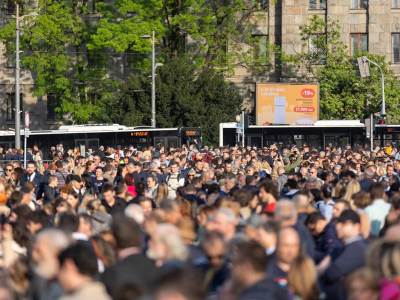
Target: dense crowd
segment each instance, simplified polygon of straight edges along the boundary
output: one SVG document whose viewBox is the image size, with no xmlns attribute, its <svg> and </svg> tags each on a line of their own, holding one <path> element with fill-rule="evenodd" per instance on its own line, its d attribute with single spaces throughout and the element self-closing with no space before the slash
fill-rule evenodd
<svg viewBox="0 0 400 300">
<path fill-rule="evenodd" d="M 276 299 L 392 300 L 400 298 L 400 154 L 392 145 L 372 152 L 361 148 L 331 147 L 318 151 L 306 145 L 288 147 L 273 145 L 264 148 L 236 147 L 198 149 L 193 145 L 176 149 L 167 149 L 161 146 L 142 149 L 115 147 L 108 147 L 86 153 L 58 145 L 50 150 L 52 160 L 45 163 L 39 147 L 30 148 L 26 170 L 20 160 L 21 152 L 12 149 L 0 152 L 3 162 L 0 172 L 0 216 L 1 230 L 0 265 L 0 299 L 118 299 L 194 300 L 201 299 L 241 300 Z"/>
</svg>

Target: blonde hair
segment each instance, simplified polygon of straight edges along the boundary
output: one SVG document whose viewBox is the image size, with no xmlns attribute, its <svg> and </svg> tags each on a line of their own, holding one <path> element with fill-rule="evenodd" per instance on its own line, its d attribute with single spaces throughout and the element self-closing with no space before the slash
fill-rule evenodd
<svg viewBox="0 0 400 300">
<path fill-rule="evenodd" d="M 160 183 L 158 186 L 157 193 L 155 199 L 155 200 L 157 207 L 159 206 L 160 202 L 167 198 L 168 194 L 168 185 L 165 183 Z"/>
<path fill-rule="evenodd" d="M 319 297 L 319 293 L 317 285 L 318 274 L 316 268 L 312 259 L 306 256 L 299 256 L 292 264 L 289 271 L 288 276 L 288 285 L 295 295 L 299 297 L 303 300 L 317 300 Z"/>
<path fill-rule="evenodd" d="M 354 180 L 351 180 L 347 185 L 345 195 L 344 193 L 343 199 L 344 199 L 349 202 L 353 207 L 353 201 L 352 196 L 357 193 L 361 190 L 361 187 L 358 181 Z"/>
</svg>

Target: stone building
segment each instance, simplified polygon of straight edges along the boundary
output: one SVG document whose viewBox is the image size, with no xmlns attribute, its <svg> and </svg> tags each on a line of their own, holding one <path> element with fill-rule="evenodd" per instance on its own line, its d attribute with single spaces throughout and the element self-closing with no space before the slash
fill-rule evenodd
<svg viewBox="0 0 400 300">
<path fill-rule="evenodd" d="M 236 67 L 233 74 L 226 78 L 239 86 L 245 99 L 244 103 L 248 110 L 252 109 L 255 96 L 255 82 L 284 82 L 289 80 L 278 59 L 269 51 L 268 46 L 272 44 L 277 45 L 287 54 L 294 54 L 302 51 L 302 43 L 300 35 L 300 26 L 305 25 L 311 16 L 317 15 L 325 19 L 331 18 L 339 22 L 342 32 L 341 37 L 351 53 L 357 50 L 367 50 L 372 53 L 386 56 L 396 74 L 400 75 L 400 0 L 369 0 L 341 0 L 260 0 L 260 9 L 257 13 L 257 23 L 254 36 L 257 43 L 254 55 L 265 56 L 271 66 L 266 74 L 253 74 L 242 66 Z M 30 110 L 33 129 L 42 129 L 56 127 L 54 108 L 46 97 L 34 97 L 32 93 L 33 87 L 33 78 L 29 72 L 21 70 L 21 98 L 23 103 L 22 108 Z M 12 61 L 5 56 L 5 49 L 1 45 L 0 50 L 0 129 L 6 129 L 14 126 L 14 71 Z M 0 23 L 5 21 L 8 0 L 3 0 Z"/>
</svg>

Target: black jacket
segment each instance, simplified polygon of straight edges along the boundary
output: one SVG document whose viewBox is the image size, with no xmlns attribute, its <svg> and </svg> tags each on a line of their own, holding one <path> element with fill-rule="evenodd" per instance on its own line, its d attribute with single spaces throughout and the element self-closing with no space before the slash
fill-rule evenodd
<svg viewBox="0 0 400 300">
<path fill-rule="evenodd" d="M 326 295 L 326 300 L 334 299 L 337 300 L 343 300 L 347 299 L 345 291 L 344 280 L 345 277 L 352 272 L 361 267 L 365 264 L 365 255 L 367 247 L 367 242 L 361 238 L 344 246 L 343 250 L 331 264 L 325 272 L 321 278 L 321 283 L 324 291 Z"/>
<path fill-rule="evenodd" d="M 125 287 L 136 287 L 145 291 L 149 291 L 159 274 L 159 272 L 153 261 L 152 261 L 142 254 L 134 254 L 136 255 L 131 255 L 120 261 L 110 268 L 107 268 L 101 276 L 101 281 L 105 284 L 107 291 L 112 298 L 115 299 L 119 298 Z"/>
<path fill-rule="evenodd" d="M 35 188 L 36 199 L 38 199 L 42 198 L 43 192 L 43 177 L 39 172 L 35 171 L 35 175 L 32 182 Z M 30 182 L 30 177 L 28 174 L 24 174 L 21 179 L 21 185 L 22 187 L 25 183 Z"/>
<path fill-rule="evenodd" d="M 288 292 L 286 288 L 279 285 L 271 279 L 265 278 L 257 283 L 242 291 L 239 296 L 239 300 L 284 300 L 288 299 Z"/>
</svg>

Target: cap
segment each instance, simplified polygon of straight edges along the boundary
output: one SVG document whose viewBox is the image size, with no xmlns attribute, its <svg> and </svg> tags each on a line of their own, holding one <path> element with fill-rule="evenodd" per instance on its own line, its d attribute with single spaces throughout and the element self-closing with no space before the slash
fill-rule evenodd
<svg viewBox="0 0 400 300">
<path fill-rule="evenodd" d="M 354 224 L 359 224 L 360 222 L 360 217 L 356 211 L 349 209 L 345 209 L 338 218 L 337 221 L 337 223 L 341 223 L 350 222 Z"/>
</svg>

